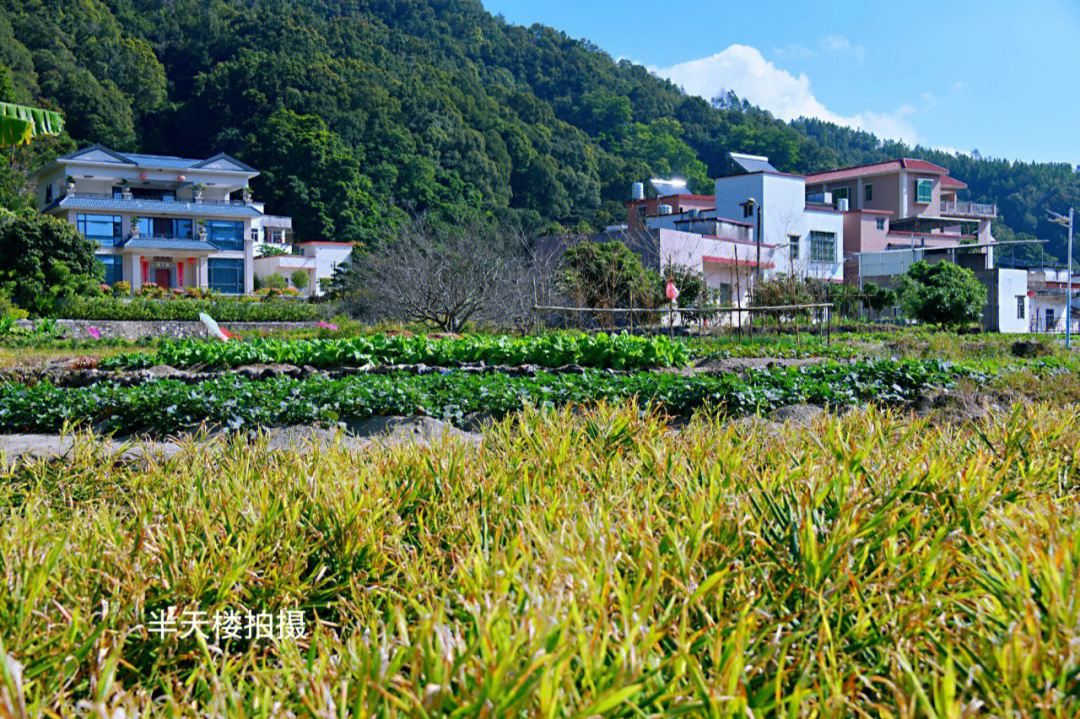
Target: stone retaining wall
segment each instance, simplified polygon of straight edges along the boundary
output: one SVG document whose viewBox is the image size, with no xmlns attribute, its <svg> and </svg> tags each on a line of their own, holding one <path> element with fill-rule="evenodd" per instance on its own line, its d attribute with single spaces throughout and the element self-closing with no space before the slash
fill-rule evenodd
<svg viewBox="0 0 1080 719">
<path fill-rule="evenodd" d="M 102 338 L 116 338 L 136 340 L 146 337 L 168 337 L 175 338 L 208 337 L 207 329 L 200 321 L 175 321 L 163 320 L 141 321 L 74 320 L 60 319 L 56 323 L 65 329 L 65 335 L 72 338 L 91 338 L 86 328 L 93 327 L 100 331 Z M 219 325 L 234 332 L 247 331 L 276 331 L 317 327 L 316 322 L 220 322 Z M 28 320 L 20 320 L 17 324 L 32 330 L 35 323 Z"/>
</svg>

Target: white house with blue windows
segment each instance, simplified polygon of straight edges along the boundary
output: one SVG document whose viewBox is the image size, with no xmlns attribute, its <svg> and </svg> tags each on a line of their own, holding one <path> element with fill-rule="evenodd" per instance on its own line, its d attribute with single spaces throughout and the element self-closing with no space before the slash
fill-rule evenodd
<svg viewBox="0 0 1080 719">
<path fill-rule="evenodd" d="M 106 284 L 127 280 L 135 290 L 148 283 L 175 289 L 201 287 L 227 294 L 250 294 L 254 288 L 256 247 L 262 244 L 288 245 L 292 238 L 291 218 L 264 214 L 262 205 L 252 200 L 248 184 L 258 171 L 223 153 L 203 160 L 165 156 L 117 152 L 101 146 L 91 146 L 55 160 L 34 174 L 40 211 L 73 223 L 86 237 L 100 243 L 98 254 L 106 267 Z"/>
</svg>

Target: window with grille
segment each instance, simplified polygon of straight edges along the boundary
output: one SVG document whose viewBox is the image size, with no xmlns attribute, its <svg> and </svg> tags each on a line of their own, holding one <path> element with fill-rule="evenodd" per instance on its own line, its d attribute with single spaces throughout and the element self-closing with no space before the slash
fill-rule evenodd
<svg viewBox="0 0 1080 719">
<path fill-rule="evenodd" d="M 810 260 L 814 262 L 836 262 L 836 233 L 816 231 L 810 231 Z"/>
</svg>

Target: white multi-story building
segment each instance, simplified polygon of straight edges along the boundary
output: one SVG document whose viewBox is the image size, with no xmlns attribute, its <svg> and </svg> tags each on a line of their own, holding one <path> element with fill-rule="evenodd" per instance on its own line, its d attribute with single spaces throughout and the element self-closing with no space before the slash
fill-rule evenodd
<svg viewBox="0 0 1080 719">
<path fill-rule="evenodd" d="M 656 246 L 646 261 L 661 268 L 676 263 L 701 273 L 709 290 L 723 303 L 746 304 L 754 280 L 778 274 L 795 274 L 831 282 L 843 282 L 843 212 L 831 206 L 807 201 L 804 177 L 775 170 L 765 157 L 730 153 L 731 172 L 715 179 L 715 196 L 675 195 L 647 199 L 643 197 L 628 202 L 628 227 L 648 230 Z"/>
<path fill-rule="evenodd" d="M 311 292 L 317 292 L 320 276 L 329 276 L 334 265 L 342 261 L 340 243 L 315 243 L 309 247 L 292 245 L 292 218 L 266 214 L 263 205 L 252 200 L 249 184 L 259 171 L 223 153 L 203 160 L 167 156 L 117 152 L 96 144 L 59 158 L 34 173 L 40 212 L 69 221 L 86 237 L 99 242 L 98 257 L 106 266 L 105 283 L 127 280 L 135 291 L 148 282 L 170 289 L 200 287 L 226 294 L 250 294 L 254 289 L 254 278 L 271 272 L 267 259 L 257 259 L 261 245 L 274 246 L 310 257 L 309 266 L 297 267 L 309 271 Z"/>
</svg>

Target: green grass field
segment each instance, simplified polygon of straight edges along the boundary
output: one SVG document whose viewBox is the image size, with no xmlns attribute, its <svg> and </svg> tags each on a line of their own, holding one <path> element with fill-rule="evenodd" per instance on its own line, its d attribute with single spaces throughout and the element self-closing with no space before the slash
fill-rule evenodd
<svg viewBox="0 0 1080 719">
<path fill-rule="evenodd" d="M 68 713 L 247 716 L 749 716 L 782 715 L 925 716 L 1074 716 L 1080 708 L 1080 519 L 1076 490 L 1080 413 L 1042 405 L 957 430 L 871 409 L 779 432 L 762 423 L 721 424 L 701 416 L 676 434 L 656 415 L 626 405 L 582 412 L 526 412 L 495 427 L 482 443 L 322 451 L 308 457 L 219 441 L 161 465 L 119 466 L 83 446 L 67 464 L 36 463 L 0 484 L 0 630 L 9 668 L 0 703 L 22 697 L 27 715 Z M 281 641 L 152 634 L 151 619 L 171 605 L 182 613 L 302 611 L 306 636 Z"/>
</svg>

